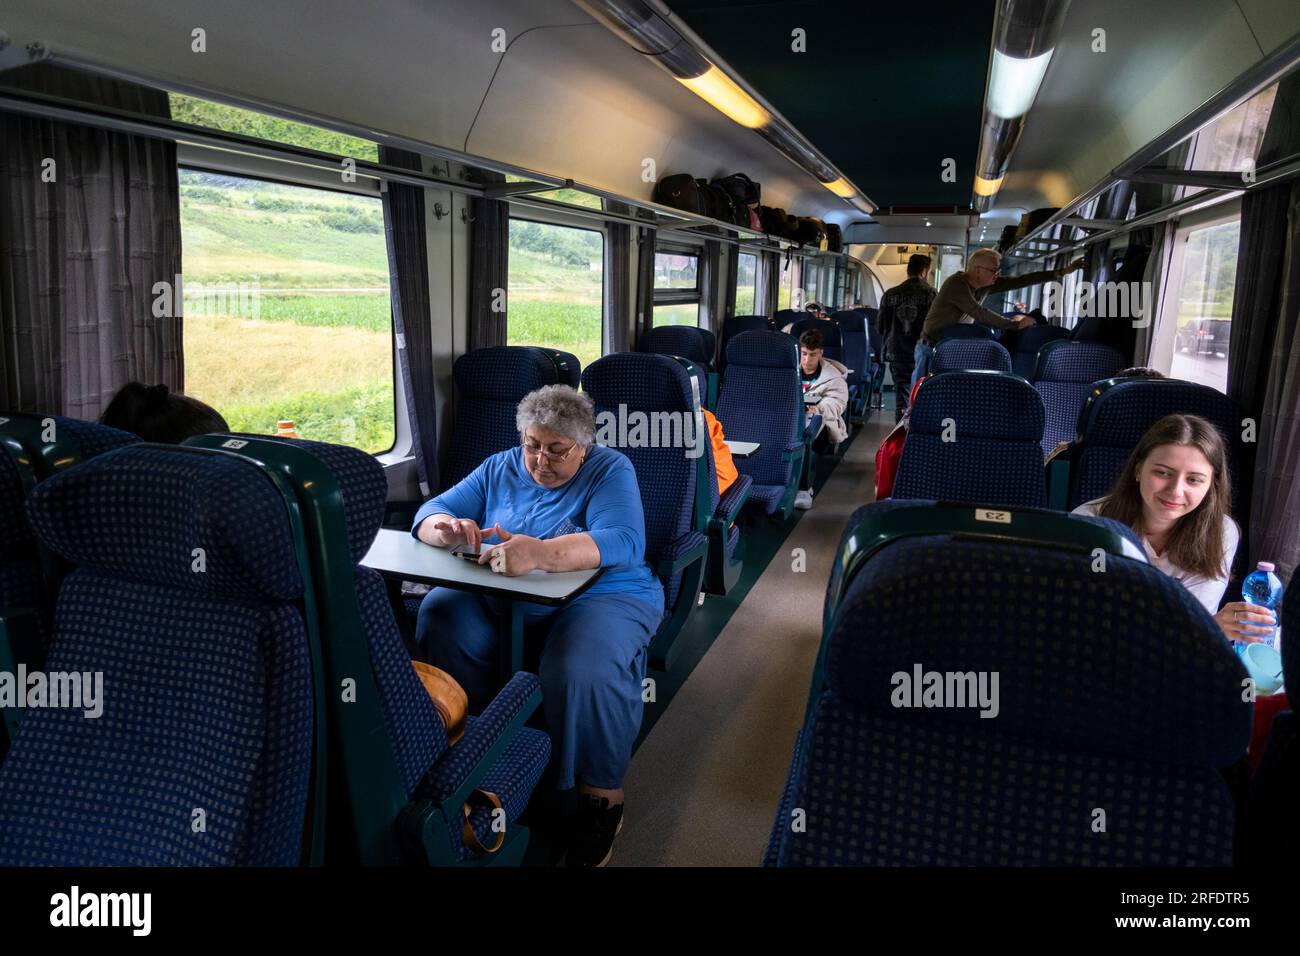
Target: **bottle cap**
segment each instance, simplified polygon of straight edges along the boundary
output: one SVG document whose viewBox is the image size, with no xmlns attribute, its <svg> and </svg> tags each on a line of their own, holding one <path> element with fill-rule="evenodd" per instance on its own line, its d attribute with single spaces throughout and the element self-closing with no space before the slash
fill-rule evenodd
<svg viewBox="0 0 1300 956">
<path fill-rule="evenodd" d="M 1257 566 L 1258 569 L 1270 573 L 1274 571 L 1275 567 L 1274 563 L 1261 561 Z"/>
<path fill-rule="evenodd" d="M 277 423 L 277 429 L 282 430 L 290 430 L 294 429 L 294 422 L 291 420 L 279 420 Z"/>
</svg>

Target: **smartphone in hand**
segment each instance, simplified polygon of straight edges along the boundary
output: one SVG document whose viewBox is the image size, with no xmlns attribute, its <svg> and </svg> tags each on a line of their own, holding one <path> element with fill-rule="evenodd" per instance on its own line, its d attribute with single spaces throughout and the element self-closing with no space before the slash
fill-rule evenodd
<svg viewBox="0 0 1300 956">
<path fill-rule="evenodd" d="M 477 563 L 480 556 L 480 551 L 466 544 L 462 543 L 452 548 L 450 553 L 454 557 L 460 558 L 467 561 Z"/>
</svg>

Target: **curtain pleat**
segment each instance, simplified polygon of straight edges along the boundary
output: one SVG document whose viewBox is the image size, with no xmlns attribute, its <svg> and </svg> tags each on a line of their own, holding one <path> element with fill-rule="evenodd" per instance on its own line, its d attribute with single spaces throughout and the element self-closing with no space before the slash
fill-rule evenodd
<svg viewBox="0 0 1300 956">
<path fill-rule="evenodd" d="M 469 243 L 470 247 L 469 346 L 470 350 L 507 343 L 507 310 L 509 227 L 509 206 L 505 201 L 479 198 L 473 198 L 470 203 Z M 483 173 L 485 185 L 505 181 L 503 174 Z M 494 310 L 494 305 L 507 307 Z"/>
</svg>

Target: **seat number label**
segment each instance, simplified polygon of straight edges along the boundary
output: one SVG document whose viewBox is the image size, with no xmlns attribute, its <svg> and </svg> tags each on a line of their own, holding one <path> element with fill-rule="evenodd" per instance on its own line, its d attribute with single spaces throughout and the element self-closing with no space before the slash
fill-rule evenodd
<svg viewBox="0 0 1300 956">
<path fill-rule="evenodd" d="M 222 443 L 221 447 L 231 449 L 240 449 L 247 445 L 247 440 L 231 439 Z"/>
<path fill-rule="evenodd" d="M 977 509 L 975 514 L 976 520 L 980 521 L 1010 524 L 1012 520 L 1011 512 L 982 509 Z"/>
</svg>

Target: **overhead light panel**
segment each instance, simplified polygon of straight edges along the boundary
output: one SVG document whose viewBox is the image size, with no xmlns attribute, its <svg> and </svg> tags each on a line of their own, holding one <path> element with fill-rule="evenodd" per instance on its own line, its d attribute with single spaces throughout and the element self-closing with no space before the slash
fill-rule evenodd
<svg viewBox="0 0 1300 956">
<path fill-rule="evenodd" d="M 976 175 L 974 186 L 974 191 L 977 196 L 986 197 L 991 197 L 997 194 L 1000 190 L 1005 175 L 997 177 L 996 179 L 988 179 L 982 176 Z"/>
<path fill-rule="evenodd" d="M 857 191 L 845 178 L 841 177 L 833 181 L 821 183 L 828 189 L 836 195 L 842 198 L 848 199 L 854 196 Z"/>
<path fill-rule="evenodd" d="M 1025 115 L 1033 104 L 1053 54 L 1051 49 L 1039 55 L 1027 58 L 1014 57 L 994 49 L 986 103 L 986 107 L 992 115 L 1002 119 L 1014 119 Z"/>
<path fill-rule="evenodd" d="M 688 78 L 676 77 L 677 80 L 706 102 L 737 123 L 751 129 L 759 128 L 770 121 L 770 114 L 724 73 L 714 65 L 710 65 L 707 71 L 699 76 Z"/>
</svg>

